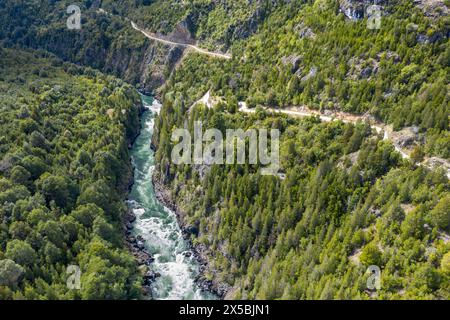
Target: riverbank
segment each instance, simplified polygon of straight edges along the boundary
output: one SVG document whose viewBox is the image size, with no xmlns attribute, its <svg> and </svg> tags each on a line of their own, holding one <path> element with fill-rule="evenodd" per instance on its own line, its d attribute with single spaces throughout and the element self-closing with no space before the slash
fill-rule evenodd
<svg viewBox="0 0 450 320">
<path fill-rule="evenodd" d="M 201 244 L 194 244 L 191 240 L 191 235 L 196 233 L 195 227 L 188 225 L 185 218 L 186 214 L 183 212 L 172 198 L 170 192 L 155 174 L 153 174 L 152 181 L 156 197 L 162 204 L 174 212 L 175 212 L 179 225 L 183 233 L 183 237 L 188 241 L 195 258 L 198 262 L 200 267 L 199 270 L 199 274 L 195 280 L 200 289 L 204 291 L 208 291 L 213 293 L 221 299 L 224 299 L 231 290 L 231 288 L 228 284 L 218 281 L 214 278 L 211 280 L 206 277 L 207 274 L 214 274 L 217 272 L 211 266 L 209 262 L 211 255 L 205 245 Z"/>
</svg>

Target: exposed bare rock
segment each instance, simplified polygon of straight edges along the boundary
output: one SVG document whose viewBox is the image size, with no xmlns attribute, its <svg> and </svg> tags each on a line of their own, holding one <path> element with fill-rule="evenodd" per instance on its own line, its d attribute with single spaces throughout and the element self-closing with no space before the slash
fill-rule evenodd
<svg viewBox="0 0 450 320">
<path fill-rule="evenodd" d="M 212 167 L 206 164 L 197 164 L 193 166 L 194 170 L 198 173 L 201 180 L 203 180 L 209 172 L 211 168 Z"/>
<path fill-rule="evenodd" d="M 306 38 L 313 39 L 317 36 L 316 35 L 312 30 L 312 29 L 307 26 L 302 22 L 294 27 L 294 31 L 298 34 L 300 38 Z"/>
<path fill-rule="evenodd" d="M 422 10 L 423 10 L 424 14 L 429 17 L 436 18 L 441 16 L 448 15 L 450 11 L 444 0 L 414 0 L 413 3 Z"/>
<path fill-rule="evenodd" d="M 427 159 L 426 158 L 425 165 L 430 167 L 434 169 L 439 168 L 443 168 L 446 172 L 447 177 L 450 179 L 450 161 L 448 160 L 436 157 L 432 157 Z"/>
<path fill-rule="evenodd" d="M 217 274 L 218 272 L 213 265 L 210 260 L 213 254 L 205 245 L 199 242 L 192 243 L 191 239 L 191 235 L 196 235 L 199 231 L 198 226 L 190 225 L 186 222 L 186 214 L 173 200 L 171 193 L 162 183 L 160 177 L 159 179 L 155 174 L 152 179 L 157 199 L 167 207 L 175 212 L 184 236 L 189 242 L 194 256 L 199 263 L 199 274 L 195 281 L 201 290 L 207 291 L 215 293 L 218 297 L 222 298 L 226 296 L 230 289 L 230 286 L 226 283 L 219 281 L 217 276 L 212 278 L 214 280 L 209 280 L 206 275 L 209 274 Z"/>
<path fill-rule="evenodd" d="M 359 157 L 360 150 L 357 151 L 343 156 L 338 160 L 337 166 L 339 169 L 346 170 L 346 172 L 349 172 L 352 167 L 356 164 Z"/>
<path fill-rule="evenodd" d="M 194 107 L 198 105 L 203 105 L 210 109 L 215 107 L 217 104 L 221 102 L 221 99 L 217 97 L 213 97 L 211 96 L 211 92 L 212 91 L 208 90 L 203 97 L 198 100 L 199 101 L 194 102 L 190 108 L 189 108 L 188 112 L 191 112 Z"/>
<path fill-rule="evenodd" d="M 400 56 L 395 52 L 388 50 L 389 51 L 380 52 L 377 56 L 378 61 L 380 61 L 383 55 L 384 55 L 387 60 L 391 60 L 392 59 L 394 63 L 399 63 L 401 60 Z"/>
<path fill-rule="evenodd" d="M 445 244 L 450 243 L 450 236 L 449 234 L 444 232 L 440 232 L 439 235 L 439 239 L 441 239 Z"/>
<path fill-rule="evenodd" d="M 399 146 L 401 148 L 405 148 L 411 146 L 416 142 L 418 141 L 418 128 L 416 127 L 406 127 L 401 130 L 396 132 L 392 132 L 391 137 L 395 145 Z"/>
<path fill-rule="evenodd" d="M 354 265 L 358 266 L 360 263 L 360 257 L 362 253 L 362 251 L 359 247 L 359 249 L 357 249 L 348 257 L 349 261 L 353 263 Z"/>
<path fill-rule="evenodd" d="M 291 72 L 294 73 L 299 69 L 300 64 L 302 60 L 302 57 L 299 55 L 291 55 L 289 56 L 285 56 L 281 58 L 281 61 L 284 66 L 291 65 Z"/>
<path fill-rule="evenodd" d="M 380 218 L 382 214 L 380 209 L 379 209 L 372 207 L 370 208 L 369 209 L 369 213 L 373 214 L 374 215 L 378 218 Z"/>
<path fill-rule="evenodd" d="M 255 10 L 246 20 L 236 25 L 232 25 L 228 28 L 226 38 L 229 39 L 243 39 L 247 38 L 252 35 L 256 31 L 258 27 L 260 22 L 263 21 L 267 13 L 260 7 Z"/>
<path fill-rule="evenodd" d="M 353 21 L 363 19 L 365 16 L 367 6 L 376 5 L 383 5 L 387 0 L 339 0 L 340 7 L 340 11 L 349 19 Z"/>
<path fill-rule="evenodd" d="M 359 157 L 360 150 L 357 151 L 349 154 L 347 156 L 353 166 L 354 165 L 356 164 Z"/>
<path fill-rule="evenodd" d="M 129 26 L 129 22 L 118 17 L 101 10 L 93 10 L 85 13 L 87 19 L 96 20 L 98 24 L 113 25 L 119 29 L 120 37 L 113 38 L 107 33 L 101 33 L 101 41 L 91 42 L 93 27 L 83 28 L 72 37 L 61 37 L 61 31 L 50 27 L 45 32 L 37 33 L 30 43 L 30 47 L 43 49 L 53 53 L 62 59 L 89 66 L 102 71 L 119 77 L 125 81 L 137 86 L 141 91 L 147 94 L 154 94 L 156 89 L 160 88 L 165 81 L 167 76 L 176 66 L 183 55 L 184 48 L 165 46 L 146 39 L 143 35 L 141 39 L 135 40 L 136 34 Z M 186 22 L 181 22 L 173 31 L 172 36 L 181 38 L 187 41 L 192 41 Z"/>
<path fill-rule="evenodd" d="M 174 29 L 171 33 L 169 37 L 175 42 L 180 42 L 190 44 L 195 44 L 196 42 L 192 34 L 191 29 L 190 23 L 188 19 L 186 19 L 177 24 Z"/>
<path fill-rule="evenodd" d="M 413 211 L 417 207 L 412 204 L 400 204 L 400 206 L 403 210 L 405 213 L 405 215 L 407 215 Z"/>
<path fill-rule="evenodd" d="M 446 38 L 447 36 L 440 32 L 436 32 L 431 35 L 422 34 L 418 34 L 416 38 L 416 41 L 421 44 L 428 44 L 438 42 Z"/>
<path fill-rule="evenodd" d="M 348 65 L 350 68 L 347 74 L 348 77 L 353 80 L 368 79 L 372 76 L 378 73 L 379 62 L 374 59 L 366 59 L 359 57 L 353 57 L 348 61 Z"/>
<path fill-rule="evenodd" d="M 301 78 L 301 81 L 306 81 L 314 77 L 317 73 L 317 71 L 318 71 L 316 66 L 312 66 L 307 74 Z M 298 71 L 297 69 L 296 75 L 300 77 L 301 75 L 301 69 L 299 69 Z"/>
<path fill-rule="evenodd" d="M 0 172 L 6 172 L 12 168 L 14 164 L 14 161 L 11 156 L 8 156 L 6 157 L 0 161 Z"/>
</svg>

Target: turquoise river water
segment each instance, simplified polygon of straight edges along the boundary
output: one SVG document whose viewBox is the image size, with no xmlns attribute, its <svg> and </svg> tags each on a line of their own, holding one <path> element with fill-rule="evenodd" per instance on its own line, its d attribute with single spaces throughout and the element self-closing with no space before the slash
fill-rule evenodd
<svg viewBox="0 0 450 320">
<path fill-rule="evenodd" d="M 155 259 L 151 266 L 154 271 L 162 275 L 152 284 L 153 299 L 214 299 L 213 295 L 200 290 L 196 285 L 194 280 L 198 273 L 198 263 L 193 254 L 186 254 L 189 250 L 189 245 L 183 237 L 175 213 L 162 205 L 156 198 L 151 179 L 154 168 L 154 154 L 150 147 L 155 115 L 159 112 L 160 104 L 150 97 L 142 96 L 143 102 L 147 110 L 142 116 L 141 122 L 142 124 L 141 133 L 134 143 L 132 150 L 132 159 L 135 170 L 134 175 L 135 181 L 129 197 L 128 205 L 133 211 L 136 216 L 133 232 L 135 236 L 141 235 L 146 241 L 146 248 Z"/>
</svg>

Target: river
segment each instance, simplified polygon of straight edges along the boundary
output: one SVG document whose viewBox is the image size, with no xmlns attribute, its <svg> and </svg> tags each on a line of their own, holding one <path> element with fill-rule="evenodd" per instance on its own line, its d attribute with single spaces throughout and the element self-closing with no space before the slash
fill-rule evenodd
<svg viewBox="0 0 450 320">
<path fill-rule="evenodd" d="M 154 118 L 160 107 L 159 103 L 150 97 L 142 96 L 142 100 L 147 110 L 142 116 L 141 121 L 142 125 L 141 133 L 135 142 L 131 151 L 133 164 L 135 169 L 134 176 L 134 184 L 129 197 L 128 205 L 133 211 L 136 217 L 133 230 L 133 236 L 142 236 L 146 241 L 146 248 L 155 259 L 151 266 L 153 271 L 161 274 L 152 285 L 152 293 L 154 299 L 182 300 L 187 299 L 215 299 L 212 294 L 200 290 L 196 285 L 194 280 L 198 274 L 198 263 L 189 248 L 189 244 L 183 237 L 175 213 L 162 205 L 156 198 L 152 183 L 152 175 L 154 168 L 154 153 L 150 148 L 151 139 L 154 125 Z"/>
</svg>

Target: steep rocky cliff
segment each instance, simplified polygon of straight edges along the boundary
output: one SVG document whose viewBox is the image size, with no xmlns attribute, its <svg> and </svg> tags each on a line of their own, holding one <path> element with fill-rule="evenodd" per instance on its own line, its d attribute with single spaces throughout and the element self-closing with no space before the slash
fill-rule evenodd
<svg viewBox="0 0 450 320">
<path fill-rule="evenodd" d="M 0 44 L 11 47 L 18 46 L 46 50 L 67 61 L 90 67 L 115 75 L 136 86 L 146 93 L 153 93 L 163 84 L 182 55 L 183 49 L 175 47 L 166 46 L 149 40 L 131 28 L 130 21 L 119 16 L 112 15 L 95 7 L 82 8 L 81 30 L 69 30 L 66 25 L 67 15 L 58 14 L 52 17 L 51 13 L 65 13 L 64 9 L 56 10 L 52 7 L 42 8 L 37 3 L 31 2 L 19 7 L 11 1 L 6 1 L 0 9 L 1 14 L 12 18 L 4 22 L 4 26 L 0 34 Z M 46 16 L 48 20 L 34 20 L 32 13 L 38 10 L 44 11 L 41 16 Z M 176 30 L 180 36 L 188 37 L 190 33 L 179 30 L 187 30 L 181 25 Z M 49 14 L 44 14 L 47 9 Z M 27 28 L 22 27 L 27 24 Z"/>
<path fill-rule="evenodd" d="M 340 11 L 344 13 L 347 18 L 353 20 L 357 20 L 361 19 L 365 17 L 367 8 L 372 5 L 378 5 L 382 6 L 388 2 L 385 0 L 340 0 L 339 5 Z"/>
</svg>

